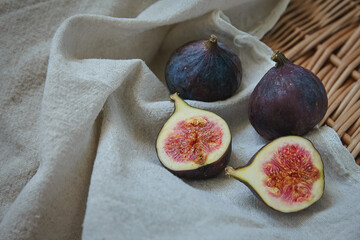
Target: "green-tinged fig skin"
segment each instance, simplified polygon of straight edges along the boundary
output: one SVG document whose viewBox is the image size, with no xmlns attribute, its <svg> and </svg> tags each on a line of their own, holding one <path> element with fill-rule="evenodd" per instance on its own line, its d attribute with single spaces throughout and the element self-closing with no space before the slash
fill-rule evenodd
<svg viewBox="0 0 360 240">
<path fill-rule="evenodd" d="M 224 100 L 232 96 L 237 90 L 241 84 L 242 74 L 241 62 L 236 54 L 229 48 L 217 41 L 213 42 L 209 40 L 192 41 L 184 45 L 177 49 L 171 56 L 166 66 L 165 73 L 165 77 L 167 85 L 171 93 L 178 92 L 181 98 L 209 102 Z"/>
<path fill-rule="evenodd" d="M 269 205 L 264 201 L 260 195 L 252 186 L 249 182 L 240 180 L 236 178 L 236 179 L 248 187 L 253 194 L 267 206 L 273 210 L 277 212 L 285 213 L 286 214 L 290 214 L 303 211 L 305 210 L 316 203 L 317 201 L 313 203 L 306 208 L 295 211 L 289 212 L 281 212 L 280 210 L 276 209 Z M 263 147 L 256 152 L 246 164 L 240 167 L 236 168 L 234 168 L 235 170 L 238 169 L 246 167 L 252 164 L 255 159 L 257 155 L 261 150 L 267 146 L 268 145 L 264 145 Z M 322 197 L 324 193 L 325 187 L 325 176 L 323 168 L 321 172 L 321 173 L 324 180 L 324 186 L 321 197 L 318 199 L 320 200 Z M 313 147 L 317 150 L 311 141 L 310 141 Z"/>
<path fill-rule="evenodd" d="M 314 128 L 314 126 L 320 122 L 326 113 L 328 105 L 328 101 L 325 89 L 318 77 L 309 70 L 294 64 L 287 60 L 285 63 L 270 69 L 263 77 L 255 88 L 250 98 L 249 105 L 249 120 L 257 132 L 264 138 L 268 140 L 272 140 L 282 136 L 291 135 L 296 135 L 300 136 L 305 134 Z"/>
<path fill-rule="evenodd" d="M 229 145 L 229 146 L 223 155 L 216 161 L 210 164 L 205 165 L 193 170 L 184 170 L 178 171 L 171 169 L 168 168 L 160 161 L 163 167 L 179 178 L 193 180 L 201 180 L 213 178 L 219 175 L 224 169 L 227 165 L 229 163 L 232 149 L 231 141 Z"/>
</svg>

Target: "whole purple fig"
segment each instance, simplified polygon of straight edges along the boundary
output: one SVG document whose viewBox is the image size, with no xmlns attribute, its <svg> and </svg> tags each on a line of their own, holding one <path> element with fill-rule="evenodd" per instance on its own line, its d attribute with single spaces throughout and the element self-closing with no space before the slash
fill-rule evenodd
<svg viewBox="0 0 360 240">
<path fill-rule="evenodd" d="M 165 79 L 168 87 L 171 93 L 177 92 L 182 99 L 189 99 L 209 102 L 227 99 L 233 95 L 239 87 L 242 79 L 242 72 L 241 63 L 237 55 L 230 49 L 218 41 L 215 35 L 211 35 L 209 40 L 194 41 L 186 44 L 177 49 L 171 56 L 166 66 L 165 73 Z"/>
<path fill-rule="evenodd" d="M 327 111 L 328 101 L 325 89 L 318 77 L 309 70 L 293 63 L 289 60 L 280 52 L 276 52 L 271 59 L 276 62 L 275 67 L 271 68 L 262 78 L 257 85 L 251 95 L 248 110 L 249 120 L 257 132 L 264 138 L 268 140 L 272 140 L 279 137 L 289 135 L 303 135 L 307 133 L 317 124 L 321 121 Z"/>
</svg>

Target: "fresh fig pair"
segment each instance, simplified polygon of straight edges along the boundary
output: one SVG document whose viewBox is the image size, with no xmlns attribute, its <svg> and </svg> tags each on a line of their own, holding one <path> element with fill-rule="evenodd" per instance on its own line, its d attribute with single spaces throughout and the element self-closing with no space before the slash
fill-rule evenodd
<svg viewBox="0 0 360 240">
<path fill-rule="evenodd" d="M 171 98 L 175 103 L 175 111 L 159 133 L 156 146 L 158 156 L 162 164 L 170 171 L 179 177 L 197 179 L 214 177 L 223 171 L 230 159 L 231 149 L 231 136 L 229 128 L 226 122 L 214 113 L 189 106 L 182 98 L 209 102 L 223 100 L 232 96 L 239 88 L 242 78 L 242 72 L 241 63 L 237 55 L 229 48 L 217 40 L 216 36 L 212 34 L 209 40 L 192 41 L 178 48 L 171 56 L 166 66 L 165 77 L 168 88 L 172 94 Z"/>
<path fill-rule="evenodd" d="M 327 110 L 328 101 L 325 89 L 320 80 L 310 71 L 289 61 L 280 51 L 273 55 L 272 60 L 276 61 L 276 66 L 270 69 L 263 77 L 255 88 L 251 96 L 248 110 L 249 120 L 257 132 L 267 140 L 272 140 L 282 136 L 291 135 L 303 135 L 310 131 L 324 116 Z M 230 49 L 218 41 L 215 35 L 211 35 L 210 39 L 190 42 L 177 49 L 170 58 L 166 66 L 165 73 L 166 82 L 171 93 L 177 92 L 181 98 L 204 101 L 213 101 L 224 100 L 232 96 L 239 88 L 242 78 L 241 62 L 236 54 Z"/>
<path fill-rule="evenodd" d="M 325 89 L 318 77 L 310 71 L 300 66 L 294 64 L 280 52 L 276 52 L 272 58 L 277 64 L 267 72 L 259 82 L 252 93 L 250 98 L 248 112 L 250 122 L 257 132 L 264 138 L 272 141 L 257 152 L 245 166 L 235 169 L 231 167 L 226 167 L 226 174 L 235 178 L 246 184 L 265 204 L 276 210 L 283 212 L 296 212 L 308 207 L 320 199 L 323 194 L 325 185 L 323 163 L 320 155 L 310 141 L 299 136 L 306 134 L 320 122 L 326 113 L 328 101 Z"/>
</svg>

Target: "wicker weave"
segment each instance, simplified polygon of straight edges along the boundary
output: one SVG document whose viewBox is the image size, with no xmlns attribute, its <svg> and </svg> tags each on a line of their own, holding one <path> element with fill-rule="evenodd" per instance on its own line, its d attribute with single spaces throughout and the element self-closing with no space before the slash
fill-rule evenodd
<svg viewBox="0 0 360 240">
<path fill-rule="evenodd" d="M 327 92 L 329 103 L 327 112 L 320 125 L 326 124 L 334 129 L 340 137 L 343 143 L 353 155 L 360 166 L 360 44 L 360 0 L 292 0 L 284 13 L 278 22 L 273 28 L 262 40 L 274 50 L 280 50 L 291 60 L 295 63 L 307 68 L 314 72 L 320 78 L 324 85 Z"/>
</svg>

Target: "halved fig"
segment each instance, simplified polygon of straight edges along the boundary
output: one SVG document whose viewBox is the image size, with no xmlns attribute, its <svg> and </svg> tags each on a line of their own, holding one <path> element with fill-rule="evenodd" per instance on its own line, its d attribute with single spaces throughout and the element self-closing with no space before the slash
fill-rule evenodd
<svg viewBox="0 0 360 240">
<path fill-rule="evenodd" d="M 320 155 L 316 149 L 310 141 L 302 137 L 296 136 L 285 136 L 277 139 L 269 143 L 257 152 L 245 166 L 235 169 L 229 166 L 225 170 L 227 175 L 231 176 L 239 180 L 245 184 L 268 206 L 278 211 L 286 213 L 299 211 L 308 207 L 320 199 L 323 195 L 325 183 L 324 178 L 323 163 Z"/>
<path fill-rule="evenodd" d="M 226 122 L 220 117 L 214 113 L 193 107 L 189 105 L 180 98 L 176 92 L 169 97 L 175 102 L 175 108 L 174 112 L 162 128 L 158 136 L 156 144 L 156 149 L 158 157 L 163 166 L 175 175 L 182 178 L 195 179 L 204 179 L 217 176 L 223 170 L 229 161 L 231 153 L 231 136 L 229 128 Z"/>
</svg>

